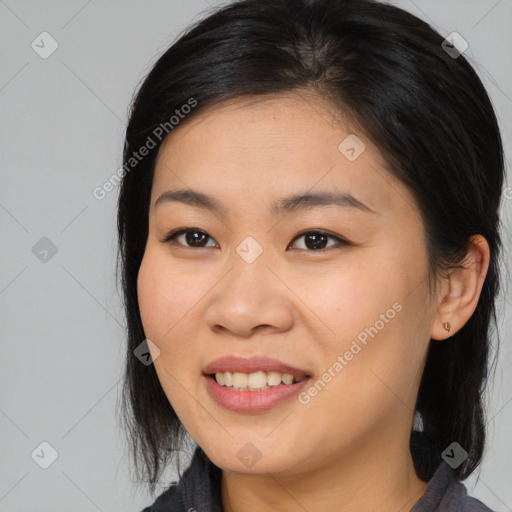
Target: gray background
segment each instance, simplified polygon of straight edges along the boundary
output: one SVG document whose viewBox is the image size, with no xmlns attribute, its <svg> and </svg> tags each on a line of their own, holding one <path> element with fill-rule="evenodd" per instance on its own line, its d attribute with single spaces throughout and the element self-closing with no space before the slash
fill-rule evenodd
<svg viewBox="0 0 512 512">
<path fill-rule="evenodd" d="M 123 362 L 123 315 L 115 285 L 116 233 L 115 224 L 117 188 L 100 201 L 91 193 L 120 168 L 122 143 L 129 102 L 134 89 L 158 57 L 187 25 L 216 5 L 214 0 L 162 1 L 0 1 L 0 120 L 1 168 L 0 211 L 1 238 L 0 259 L 1 362 L 0 381 L 0 511 L 139 511 L 154 500 L 130 480 L 127 452 L 115 415 Z M 394 2 L 428 21 L 445 36 L 457 30 L 470 44 L 465 54 L 474 62 L 491 95 L 499 116 L 508 158 L 511 153 L 512 110 L 511 33 L 512 0 L 406 0 Z M 494 381 L 489 394 L 489 443 L 481 470 L 465 482 L 469 491 L 497 511 L 512 511 L 512 377 L 510 276 L 505 272 L 505 289 L 499 301 L 502 347 Z M 30 45 L 44 30 L 50 33 L 60 46 L 45 60 Z M 505 254 L 510 269 L 512 187 L 503 205 Z M 58 452 L 58 457 L 48 469 L 43 469 L 30 457 L 34 451 L 47 460 L 51 452 L 36 450 L 44 440 Z M 44 263 L 33 253 L 49 245 L 46 236 L 58 252 L 49 252 Z M 161 490 L 174 474 L 169 470 L 162 481 Z"/>
</svg>

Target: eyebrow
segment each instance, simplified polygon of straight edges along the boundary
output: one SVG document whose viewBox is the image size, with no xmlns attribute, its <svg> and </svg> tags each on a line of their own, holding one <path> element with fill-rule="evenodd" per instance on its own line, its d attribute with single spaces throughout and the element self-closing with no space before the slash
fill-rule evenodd
<svg viewBox="0 0 512 512">
<path fill-rule="evenodd" d="M 330 206 L 332 205 L 345 208 L 352 208 L 360 210 L 364 212 L 376 214 L 378 213 L 349 193 L 321 191 L 323 192 L 306 192 L 286 197 L 277 202 L 272 203 L 270 209 L 271 214 L 276 216 L 283 212 L 291 213 L 300 210 L 308 209 L 321 206 Z M 164 204 L 178 202 L 197 207 L 219 214 L 225 217 L 227 216 L 227 209 L 217 199 L 204 193 L 190 189 L 180 189 L 167 191 L 161 194 L 155 202 L 154 207 Z"/>
</svg>

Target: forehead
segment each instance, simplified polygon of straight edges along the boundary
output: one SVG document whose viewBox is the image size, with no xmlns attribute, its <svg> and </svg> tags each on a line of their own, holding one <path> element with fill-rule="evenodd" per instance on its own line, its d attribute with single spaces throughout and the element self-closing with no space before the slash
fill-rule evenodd
<svg viewBox="0 0 512 512">
<path fill-rule="evenodd" d="M 335 117 L 335 110 L 320 97 L 309 93 L 289 93 L 256 97 L 234 98 L 212 106 L 196 115 L 188 122 L 186 117 L 182 126 L 178 126 L 166 139 L 161 147 L 163 151 L 169 147 L 173 149 L 180 143 L 196 141 L 200 137 L 202 145 L 221 144 L 238 149 L 261 149 L 271 153 L 278 146 L 284 148 L 305 139 L 318 137 L 330 128 L 344 124 L 341 117 Z"/>
<path fill-rule="evenodd" d="M 390 195 L 400 192 L 403 199 L 411 201 L 403 186 L 386 170 L 385 163 L 378 150 L 360 130 L 355 131 L 333 106 L 316 94 L 300 92 L 261 97 L 239 98 L 210 107 L 176 129 L 166 138 L 159 151 L 153 184 L 152 199 L 171 188 L 195 188 L 230 201 L 237 200 L 265 200 L 288 195 L 292 189 L 336 189 L 364 197 L 378 208 L 391 199 Z M 354 160 L 342 152 L 348 141 L 361 141 L 364 146 L 354 148 L 361 154 Z"/>
</svg>

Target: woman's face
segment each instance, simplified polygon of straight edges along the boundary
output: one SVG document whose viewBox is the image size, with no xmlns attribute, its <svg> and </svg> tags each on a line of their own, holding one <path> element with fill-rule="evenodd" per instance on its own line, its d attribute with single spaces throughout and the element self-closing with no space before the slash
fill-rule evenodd
<svg viewBox="0 0 512 512">
<path fill-rule="evenodd" d="M 308 471 L 352 457 L 406 454 L 416 397 L 435 314 L 428 288 L 426 247 L 422 222 L 410 192 L 386 170 L 378 152 L 362 132 L 354 133 L 329 116 L 333 109 L 316 96 L 289 94 L 217 106 L 173 131 L 160 149 L 152 188 L 147 245 L 138 277 L 138 297 L 145 334 L 156 346 L 154 366 L 169 401 L 192 438 L 220 468 L 245 473 Z M 235 356 L 245 359 L 256 355 L 275 359 L 310 377 L 297 384 L 274 386 L 262 391 L 238 391 L 215 384 L 206 367 L 220 357 Z M 207 194 L 220 209 L 213 211 L 197 200 L 156 200 L 169 190 Z M 317 198 L 283 202 L 292 196 L 338 194 L 338 201 Z M 235 377 L 235 384 L 244 383 L 244 374 L 279 368 L 263 363 Z M 191 231 L 164 242 L 170 231 L 188 227 Z M 250 380 L 255 387 L 261 385 L 260 374 Z M 228 362 L 222 370 L 236 369 Z"/>
</svg>

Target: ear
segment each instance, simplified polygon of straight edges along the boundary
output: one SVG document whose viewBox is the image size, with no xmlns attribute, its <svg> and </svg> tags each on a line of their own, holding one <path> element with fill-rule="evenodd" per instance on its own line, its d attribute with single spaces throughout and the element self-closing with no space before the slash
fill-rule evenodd
<svg viewBox="0 0 512 512">
<path fill-rule="evenodd" d="M 446 339 L 462 328 L 476 309 L 485 278 L 488 270 L 490 255 L 490 250 L 487 240 L 481 235 L 472 235 L 470 239 L 470 245 L 467 255 L 462 264 L 463 268 L 450 269 L 448 276 L 442 278 L 438 296 L 438 305 L 431 333 L 431 338 L 437 340 Z M 452 327 L 447 331 L 443 325 L 448 321 Z"/>
</svg>

